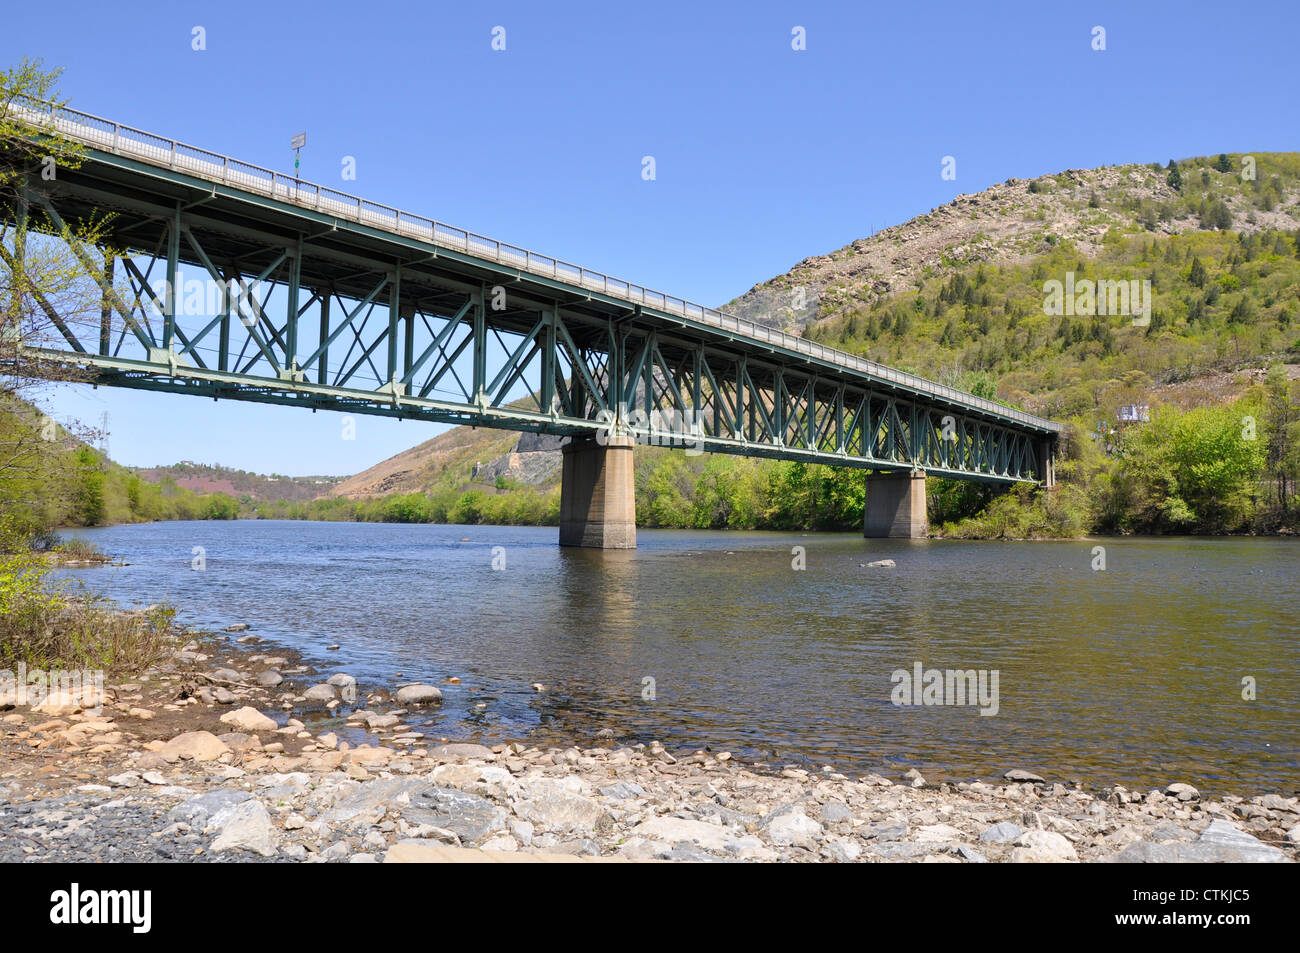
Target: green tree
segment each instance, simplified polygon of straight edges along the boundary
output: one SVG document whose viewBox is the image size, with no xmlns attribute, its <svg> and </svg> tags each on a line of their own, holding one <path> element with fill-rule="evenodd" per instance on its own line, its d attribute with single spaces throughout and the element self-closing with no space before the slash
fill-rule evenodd
<svg viewBox="0 0 1300 953">
<path fill-rule="evenodd" d="M 104 491 L 105 477 L 101 464 L 101 458 L 90 447 L 82 446 L 75 451 L 74 456 L 76 470 L 72 477 L 73 485 L 71 496 L 71 520 L 80 525 L 91 526 L 100 523 L 104 515 Z"/>
<path fill-rule="evenodd" d="M 1291 515 L 1291 500 L 1300 485 L 1300 388 L 1290 383 L 1284 366 L 1272 365 L 1266 377 L 1266 434 L 1265 465 L 1272 484 L 1273 500 L 1279 524 L 1289 524 Z"/>
</svg>

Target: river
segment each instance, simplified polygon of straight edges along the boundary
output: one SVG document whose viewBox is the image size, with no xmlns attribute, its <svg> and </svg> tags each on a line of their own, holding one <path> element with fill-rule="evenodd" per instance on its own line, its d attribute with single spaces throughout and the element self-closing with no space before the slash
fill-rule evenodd
<svg viewBox="0 0 1300 953">
<path fill-rule="evenodd" d="M 452 740 L 512 740 L 591 745 L 597 730 L 611 727 L 622 744 L 659 738 L 671 748 L 710 747 L 769 762 L 897 776 L 915 766 L 930 780 L 992 778 L 1015 766 L 1055 779 L 1145 787 L 1183 780 L 1214 793 L 1290 793 L 1300 788 L 1300 679 L 1300 541 L 1274 539 L 1106 539 L 1064 542 L 867 541 L 856 535 L 641 531 L 635 553 L 560 549 L 553 528 L 240 521 L 131 525 L 76 532 L 130 565 L 65 572 L 125 605 L 169 600 L 181 609 L 180 622 L 206 628 L 247 621 L 257 635 L 298 650 L 323 673 L 349 672 L 366 688 L 418 680 L 440 685 L 445 704 L 413 722 Z M 933 669 L 983 672 L 988 703 L 997 671 L 996 714 L 991 704 L 894 704 L 900 671 L 911 673 Z M 1254 679 L 1254 699 L 1243 698 L 1243 679 Z M 1105 570 L 1096 570 L 1096 546 L 1104 546 Z M 863 565 L 887 557 L 893 569 Z"/>
</svg>

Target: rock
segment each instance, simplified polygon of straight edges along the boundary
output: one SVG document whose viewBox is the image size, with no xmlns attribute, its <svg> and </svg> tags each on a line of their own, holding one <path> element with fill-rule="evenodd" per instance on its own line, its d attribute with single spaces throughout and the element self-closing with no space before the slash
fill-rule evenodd
<svg viewBox="0 0 1300 953">
<path fill-rule="evenodd" d="M 987 863 L 985 856 L 970 846 L 963 844 L 959 844 L 954 849 L 957 854 L 969 862 L 974 863 Z"/>
<path fill-rule="evenodd" d="M 234 789 L 217 789 L 194 797 L 178 805 L 170 810 L 167 816 L 170 821 L 184 823 L 200 831 L 206 828 L 211 817 L 223 811 L 252 798 L 251 792 Z"/>
<path fill-rule="evenodd" d="M 518 820 L 509 820 L 508 827 L 512 835 L 522 846 L 527 847 L 531 845 L 535 830 L 534 825 L 526 821 Z"/>
<path fill-rule="evenodd" d="M 157 715 L 154 711 L 147 709 L 133 707 L 128 710 L 128 716 L 143 720 L 151 720 Z"/>
<path fill-rule="evenodd" d="M 335 689 L 331 686 L 327 684 L 318 684 L 307 689 L 303 694 L 306 700 L 314 702 L 327 702 L 335 699 Z"/>
<path fill-rule="evenodd" d="M 896 562 L 891 559 L 881 559 L 869 562 L 865 564 L 865 568 L 896 568 Z"/>
<path fill-rule="evenodd" d="M 264 857 L 275 856 L 275 830 L 268 813 L 260 801 L 250 798 L 221 810 L 210 818 L 208 827 L 217 829 L 218 833 L 212 845 L 213 853 L 220 853 L 231 850 L 244 850 L 256 853 Z"/>
<path fill-rule="evenodd" d="M 1286 834 L 1286 840 L 1292 843 L 1300 843 L 1300 825 L 1291 828 Z"/>
<path fill-rule="evenodd" d="M 860 835 L 865 839 L 874 839 L 880 841 L 898 841 L 905 837 L 908 829 L 905 823 L 884 823 L 871 825 L 861 830 Z"/>
<path fill-rule="evenodd" d="M 1249 862 L 1280 862 L 1288 859 L 1281 849 L 1266 845 L 1255 837 L 1243 831 L 1228 821 L 1215 819 L 1201 832 L 1196 843 L 1227 848 L 1241 854 L 1241 860 Z"/>
<path fill-rule="evenodd" d="M 391 805 L 394 810 L 401 810 L 421 792 L 431 787 L 426 780 L 415 778 L 395 778 L 371 781 L 361 785 L 352 793 L 336 802 L 333 807 L 323 813 L 321 819 L 327 825 L 342 825 L 360 828 L 368 828 L 379 821 Z"/>
<path fill-rule="evenodd" d="M 853 862 L 861 855 L 862 849 L 859 845 L 848 839 L 843 838 L 833 840 L 826 846 L 826 853 L 833 861 L 842 863 Z"/>
<path fill-rule="evenodd" d="M 312 782 L 311 776 L 305 772 L 298 771 L 283 773 L 275 773 L 259 777 L 256 782 L 259 787 L 267 788 L 266 797 L 285 797 L 304 792 L 309 788 Z"/>
<path fill-rule="evenodd" d="M 1275 794 L 1270 794 L 1262 797 L 1260 801 L 1260 806 L 1267 810 L 1300 814 L 1300 806 L 1295 798 L 1287 799 Z"/>
<path fill-rule="evenodd" d="M 324 862 L 329 862 L 342 861 L 348 857 L 350 852 L 347 842 L 338 842 L 331 845 L 321 852 L 320 856 Z"/>
<path fill-rule="evenodd" d="M 160 752 L 163 757 L 169 760 L 181 759 L 185 760 L 206 761 L 216 760 L 222 756 L 230 753 L 230 749 L 214 735 L 207 731 L 191 731 L 177 736 L 165 743 Z"/>
<path fill-rule="evenodd" d="M 1182 783 L 1173 783 L 1164 788 L 1164 794 L 1168 796 L 1177 798 L 1180 801 L 1187 801 L 1198 800 L 1200 796 L 1199 791 L 1194 787 L 1188 784 Z"/>
<path fill-rule="evenodd" d="M 365 719 L 367 727 L 372 730 L 384 729 L 392 727 L 398 724 L 400 720 L 398 716 L 391 714 L 370 714 Z"/>
<path fill-rule="evenodd" d="M 617 782 L 617 783 L 598 788 L 599 793 L 603 796 L 616 800 L 627 800 L 645 796 L 646 792 L 640 785 L 633 782 Z"/>
<path fill-rule="evenodd" d="M 612 818 L 603 804 L 593 799 L 570 791 L 561 784 L 550 779 L 537 779 L 526 788 L 528 798 L 516 802 L 513 809 L 518 817 L 546 830 L 563 833 L 577 832 L 588 833 L 612 826 Z"/>
<path fill-rule="evenodd" d="M 356 689 L 357 682 L 355 677 L 345 673 L 337 673 L 326 679 L 326 684 L 339 689 Z"/>
<path fill-rule="evenodd" d="M 1072 844 L 1062 834 L 1040 830 L 1030 830 L 1016 839 L 1016 845 L 1011 852 L 1010 861 L 1017 863 L 1054 863 L 1078 861 L 1078 856 Z"/>
<path fill-rule="evenodd" d="M 220 719 L 223 723 L 228 724 L 243 732 L 276 731 L 280 726 L 272 719 L 250 706 L 246 706 L 237 710 L 223 714 Z"/>
<path fill-rule="evenodd" d="M 1026 782 L 1041 784 L 1046 783 L 1043 778 L 1037 775 L 1021 769 L 1012 769 L 1007 771 L 1002 775 L 1005 780 L 1019 783 Z"/>
<path fill-rule="evenodd" d="M 32 708 L 33 712 L 56 716 L 72 715 L 82 711 L 84 707 L 82 699 L 74 694 L 55 692 L 50 694 L 39 704 Z"/>
<path fill-rule="evenodd" d="M 674 846 L 663 859 L 676 862 L 707 863 L 720 863 L 721 859 L 690 843 L 684 842 Z M 591 853 L 590 848 L 583 850 L 570 850 L 574 853 Z M 561 851 L 571 847 L 571 843 L 560 845 Z M 590 842 L 586 842 L 580 845 L 585 848 L 589 844 L 595 845 Z"/>
<path fill-rule="evenodd" d="M 492 761 L 497 758 L 490 749 L 482 745 L 463 743 L 453 743 L 434 746 L 429 752 L 428 758 L 439 761 L 451 761 L 476 759 Z"/>
<path fill-rule="evenodd" d="M 838 801 L 829 801 L 821 806 L 821 821 L 825 824 L 834 824 L 853 820 L 853 813 L 846 805 Z"/>
<path fill-rule="evenodd" d="M 261 672 L 256 677 L 256 683 L 261 686 L 266 687 L 275 687 L 281 684 L 284 680 L 282 675 L 277 671 L 272 669 Z"/>
<path fill-rule="evenodd" d="M 922 843 L 929 842 L 954 842 L 962 840 L 965 836 L 961 831 L 949 825 L 943 824 L 919 826 L 914 833 L 915 840 Z"/>
<path fill-rule="evenodd" d="M 238 700 L 237 696 L 230 690 L 220 686 L 213 689 L 213 695 L 215 700 L 218 704 L 227 705 L 232 704 Z"/>
<path fill-rule="evenodd" d="M 319 746 L 328 750 L 333 750 L 337 748 L 339 744 L 339 740 L 337 736 L 334 732 L 328 732 L 317 737 L 316 742 Z"/>
<path fill-rule="evenodd" d="M 821 824 L 805 815 L 798 809 L 778 808 L 764 818 L 761 827 L 771 842 L 778 846 L 788 846 L 793 845 L 810 846 L 814 836 L 823 830 Z"/>
<path fill-rule="evenodd" d="M 396 694 L 396 699 L 399 704 L 433 704 L 442 702 L 442 693 L 437 687 L 423 684 L 412 684 L 400 688 Z"/>
<path fill-rule="evenodd" d="M 661 816 L 644 821 L 631 830 L 628 836 L 644 838 L 674 845 L 685 842 L 697 844 L 706 850 L 722 851 L 726 849 L 728 841 L 734 839 L 735 835 L 729 837 L 727 830 L 718 825 L 701 821 L 665 816 Z"/>
<path fill-rule="evenodd" d="M 1023 829 L 1014 823 L 1004 821 L 986 829 L 980 833 L 979 838 L 982 842 L 999 844 L 1013 841 L 1024 833 Z"/>
<path fill-rule="evenodd" d="M 503 809 L 481 797 L 454 789 L 430 786 L 412 796 L 410 805 L 402 810 L 401 816 L 409 824 L 429 824 L 452 831 L 466 844 L 477 844 L 506 827 L 507 815 Z"/>
<path fill-rule="evenodd" d="M 225 627 L 224 631 L 230 633 L 246 632 L 250 626 L 245 623 L 235 623 Z"/>
<path fill-rule="evenodd" d="M 213 677 L 224 681 L 239 682 L 245 681 L 247 677 L 245 674 L 229 668 L 222 668 L 217 670 L 213 673 Z"/>
<path fill-rule="evenodd" d="M 922 860 L 932 855 L 937 845 L 931 844 L 920 844 L 905 842 L 889 842 L 883 843 L 877 842 L 868 846 L 867 850 L 871 854 L 884 860 L 895 861 L 905 861 Z"/>
</svg>

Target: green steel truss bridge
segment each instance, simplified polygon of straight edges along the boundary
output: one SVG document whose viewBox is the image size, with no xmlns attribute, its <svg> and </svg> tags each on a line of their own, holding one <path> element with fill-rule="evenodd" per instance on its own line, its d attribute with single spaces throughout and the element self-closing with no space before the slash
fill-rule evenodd
<svg viewBox="0 0 1300 953">
<path fill-rule="evenodd" d="M 57 132 L 85 146 L 83 162 L 47 181 L 34 168 L 23 197 L 0 213 L 6 223 L 48 233 L 93 216 L 111 215 L 104 249 L 68 242 L 100 297 L 92 313 L 63 314 L 49 301 L 38 302 L 56 332 L 27 350 L 38 365 L 74 365 L 83 379 L 95 384 L 570 436 L 582 441 L 646 443 L 973 480 L 1050 483 L 1060 425 L 871 361 L 545 255 L 75 110 L 31 104 L 12 108 L 35 127 Z M 18 268 L 22 247 L 6 241 L 0 267 Z"/>
</svg>

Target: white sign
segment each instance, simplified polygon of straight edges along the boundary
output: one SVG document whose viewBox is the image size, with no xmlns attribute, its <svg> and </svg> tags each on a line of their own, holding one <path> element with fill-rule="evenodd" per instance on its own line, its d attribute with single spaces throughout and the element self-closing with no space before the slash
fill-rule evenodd
<svg viewBox="0 0 1300 953">
<path fill-rule="evenodd" d="M 305 147 L 306 139 L 306 135 L 304 131 L 292 137 L 291 144 L 291 148 L 296 150 Z"/>
</svg>

